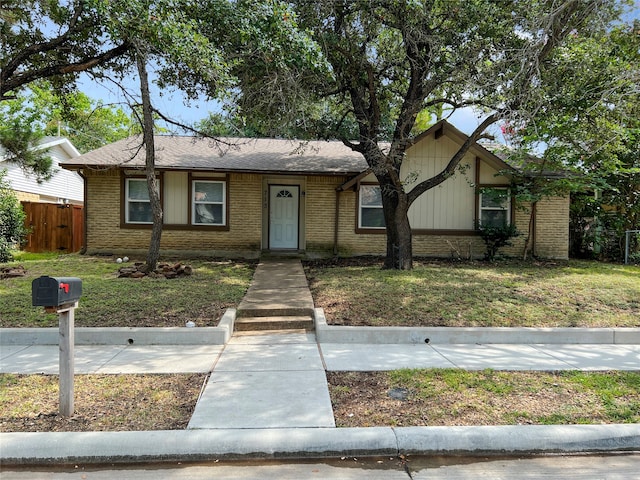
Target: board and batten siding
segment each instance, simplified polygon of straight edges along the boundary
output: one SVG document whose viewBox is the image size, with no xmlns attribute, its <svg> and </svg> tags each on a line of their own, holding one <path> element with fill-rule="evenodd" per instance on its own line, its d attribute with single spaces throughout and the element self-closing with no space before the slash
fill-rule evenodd
<svg viewBox="0 0 640 480">
<path fill-rule="evenodd" d="M 186 225 L 189 221 L 188 216 L 190 199 L 188 194 L 189 190 L 188 179 L 188 172 L 166 172 L 163 177 L 163 196 L 164 222 L 168 224 L 179 225 Z"/>
<path fill-rule="evenodd" d="M 413 230 L 464 230 L 469 231 L 475 229 L 476 211 L 476 180 L 481 185 L 508 185 L 509 181 L 494 168 L 482 161 L 476 163 L 476 156 L 472 153 L 467 153 L 460 163 L 454 175 L 439 185 L 423 193 L 411 206 L 408 213 L 409 220 Z M 407 182 L 405 188 L 409 192 L 415 185 L 436 175 L 443 171 L 450 160 L 459 148 L 458 144 L 446 137 L 442 137 L 435 141 L 432 134 L 407 150 L 407 157 L 401 169 L 401 178 Z M 361 183 L 377 183 L 375 176 L 370 174 Z"/>
<path fill-rule="evenodd" d="M 475 175 L 475 156 L 467 153 L 460 163 L 454 175 L 438 186 L 422 194 L 411 206 L 408 213 L 410 224 L 414 230 L 473 230 L 474 216 L 475 194 L 473 186 Z M 415 185 L 436 175 L 442 171 L 459 147 L 447 137 L 442 137 L 436 141 L 431 138 L 427 138 L 410 148 L 407 153 L 407 158 L 401 171 L 404 178 L 415 178 L 415 181 L 406 186 L 406 190 L 410 190 Z"/>
</svg>

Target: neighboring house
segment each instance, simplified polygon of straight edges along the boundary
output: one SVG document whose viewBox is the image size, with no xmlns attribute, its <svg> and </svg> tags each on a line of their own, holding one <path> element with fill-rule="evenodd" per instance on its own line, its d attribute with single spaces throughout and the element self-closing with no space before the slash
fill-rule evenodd
<svg viewBox="0 0 640 480">
<path fill-rule="evenodd" d="M 35 175 L 26 173 L 18 164 L 6 161 L 0 150 L 0 170 L 7 169 L 7 174 L 6 178 L 15 192 L 19 201 L 50 203 L 66 203 L 82 205 L 84 201 L 84 188 L 82 178 L 76 173 L 60 169 L 59 162 L 73 159 L 81 155 L 67 138 L 59 137 L 44 137 L 35 148 L 39 150 L 47 149 L 51 157 L 53 175 L 50 180 L 39 183 Z"/>
<path fill-rule="evenodd" d="M 257 256 L 262 252 L 297 252 L 309 256 L 385 254 L 386 246 L 379 189 L 362 156 L 339 142 L 303 142 L 275 139 L 226 139 L 234 145 L 220 148 L 210 140 L 171 136 L 156 136 L 156 165 L 164 217 L 161 251 L 165 254 L 205 254 L 211 256 Z M 414 254 L 418 256 L 483 256 L 485 248 L 476 228 L 478 224 L 513 222 L 521 232 L 527 232 L 530 213 L 516 204 L 509 193 L 510 177 L 498 173 L 511 168 L 506 163 L 480 145 L 474 145 L 461 162 L 462 171 L 420 197 L 410 208 Z M 151 228 L 151 213 L 144 173 L 144 154 L 139 138 L 131 138 L 108 145 L 64 163 L 63 168 L 79 171 L 86 181 L 86 245 L 88 253 L 141 253 L 147 250 Z M 419 181 L 440 172 L 467 136 L 443 120 L 418 137 L 407 152 L 403 175 L 412 181 Z M 553 197 L 539 202 L 537 207 L 534 254 L 542 257 L 564 259 L 568 256 L 569 198 Z M 524 240 L 524 235 L 502 251 L 512 255 L 521 255 Z M 487 188 L 497 191 L 501 195 L 487 194 Z"/>
<path fill-rule="evenodd" d="M 61 137 L 44 137 L 34 149 L 46 150 L 52 161 L 52 178 L 38 183 L 36 175 L 27 173 L 17 163 L 6 161 L 0 150 L 0 170 L 6 169 L 8 182 L 22 205 L 26 215 L 25 221 L 28 232 L 23 248 L 30 252 L 75 252 L 81 249 L 84 244 L 84 220 L 83 216 L 84 184 L 82 177 L 76 172 L 60 169 L 60 162 L 81 156 L 68 139 Z"/>
</svg>

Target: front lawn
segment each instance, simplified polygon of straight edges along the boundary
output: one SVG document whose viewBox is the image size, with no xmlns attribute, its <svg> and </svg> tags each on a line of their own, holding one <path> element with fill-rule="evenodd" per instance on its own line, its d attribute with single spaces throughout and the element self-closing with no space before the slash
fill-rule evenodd
<svg viewBox="0 0 640 480">
<path fill-rule="evenodd" d="M 523 262 L 507 261 L 494 263 L 435 260 L 414 261 L 415 268 L 408 272 L 381 269 L 382 260 L 369 258 L 321 262 L 306 262 L 305 268 L 316 307 L 323 307 L 328 323 L 333 325 L 378 326 L 439 326 L 462 327 L 475 326 L 498 327 L 640 327 L 640 267 L 616 265 L 582 261 L 556 262 Z"/>
<path fill-rule="evenodd" d="M 193 321 L 198 326 L 215 326 L 226 308 L 237 306 L 248 289 L 255 267 L 255 262 L 244 262 L 209 260 L 190 260 L 185 262 L 194 267 L 193 275 L 179 277 L 171 280 L 154 278 L 117 278 L 117 270 L 121 265 L 115 263 L 113 258 L 77 255 L 34 255 L 24 254 L 15 261 L 2 266 L 23 265 L 27 272 L 25 277 L 0 280 L 0 327 L 54 327 L 58 325 L 58 315 L 45 313 L 43 308 L 31 306 L 31 282 L 42 275 L 80 277 L 83 282 L 83 294 L 75 314 L 75 325 L 79 327 L 152 327 L 184 326 L 186 321 Z"/>
</svg>

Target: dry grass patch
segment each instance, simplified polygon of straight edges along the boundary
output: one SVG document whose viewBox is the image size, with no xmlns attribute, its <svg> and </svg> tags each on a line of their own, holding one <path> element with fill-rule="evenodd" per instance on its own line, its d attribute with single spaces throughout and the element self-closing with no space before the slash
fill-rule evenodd
<svg viewBox="0 0 640 480">
<path fill-rule="evenodd" d="M 72 417 L 62 417 L 58 415 L 58 375 L 24 375 L 2 374 L 0 378 L 0 432 L 105 431 L 162 430 L 183 429 L 187 426 L 206 376 L 201 374 L 142 375 L 76 375 L 75 380 L 75 411 Z"/>
</svg>

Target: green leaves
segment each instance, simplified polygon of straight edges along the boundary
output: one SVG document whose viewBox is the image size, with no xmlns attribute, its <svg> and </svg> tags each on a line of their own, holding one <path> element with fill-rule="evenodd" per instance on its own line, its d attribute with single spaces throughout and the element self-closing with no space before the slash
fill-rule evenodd
<svg viewBox="0 0 640 480">
<path fill-rule="evenodd" d="M 0 263 L 5 263 L 12 260 L 12 256 L 11 251 L 13 247 L 20 244 L 26 234 L 24 223 L 25 215 L 11 187 L 5 179 L 6 171 L 0 169 Z"/>
</svg>

